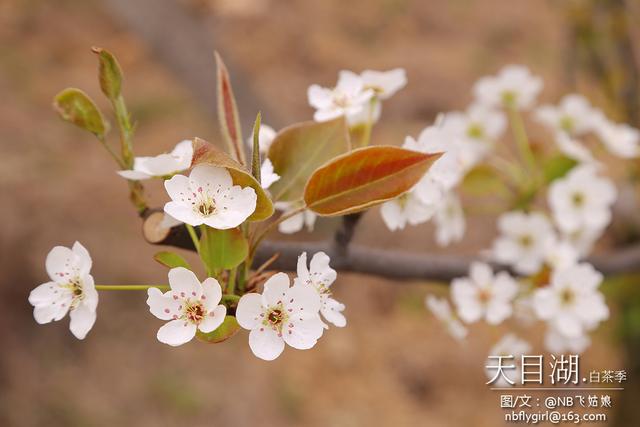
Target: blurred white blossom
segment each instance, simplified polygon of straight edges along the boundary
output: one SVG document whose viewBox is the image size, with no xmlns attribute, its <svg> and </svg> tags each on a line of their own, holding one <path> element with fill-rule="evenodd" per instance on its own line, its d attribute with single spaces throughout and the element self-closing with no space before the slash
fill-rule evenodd
<svg viewBox="0 0 640 427">
<path fill-rule="evenodd" d="M 555 239 L 555 234 L 552 225 L 543 214 L 536 212 L 528 214 L 514 210 L 501 215 L 498 220 L 499 237 L 493 243 L 492 256 L 496 261 L 513 267 L 516 272 L 526 275 L 535 274 L 542 266 L 549 243 Z"/>
<path fill-rule="evenodd" d="M 590 264 L 583 263 L 553 271 L 550 284 L 546 287 L 536 290 L 534 296 L 534 306 L 537 316 L 542 320 L 548 321 L 550 326 L 556 331 L 566 337 L 577 338 L 583 335 L 586 331 L 594 329 L 600 322 L 608 318 L 609 312 L 603 296 L 598 290 L 603 278 L 602 274 L 596 271 Z"/>
<path fill-rule="evenodd" d="M 445 197 L 443 201 L 438 207 L 435 213 L 434 220 L 436 228 L 436 241 L 439 246 L 447 246 L 451 243 L 461 241 L 465 233 L 466 223 L 465 218 L 461 203 L 457 195 L 453 192 L 449 192 Z"/>
<path fill-rule="evenodd" d="M 278 224 L 278 231 L 284 234 L 292 234 L 301 231 L 305 226 L 308 232 L 314 231 L 313 230 L 317 216 L 314 212 L 308 209 L 306 209 L 301 212 L 295 214 Z M 283 211 L 283 215 L 286 215 L 297 208 L 297 204 L 290 202 L 276 202 L 274 205 L 277 210 Z"/>
<path fill-rule="evenodd" d="M 457 340 L 461 340 L 465 338 L 468 332 L 466 327 L 464 325 L 455 315 L 447 299 L 443 298 L 438 298 L 432 295 L 428 295 L 425 300 L 425 303 L 427 307 L 434 315 L 438 320 L 442 322 L 451 336 Z"/>
<path fill-rule="evenodd" d="M 488 76 L 480 78 L 474 85 L 473 90 L 475 98 L 475 102 L 488 108 L 500 108 L 504 107 L 513 108 L 520 110 L 527 110 L 532 106 L 543 85 L 542 78 L 532 75 L 528 68 L 518 65 L 510 65 L 505 67 L 495 76 Z"/>
<path fill-rule="evenodd" d="M 513 314 L 512 302 L 518 291 L 518 282 L 505 272 L 500 272 L 494 275 L 490 265 L 479 262 L 473 262 L 470 268 L 469 277 L 453 279 L 451 288 L 452 300 L 456 306 L 459 317 L 469 324 L 484 319 L 490 324 L 498 324 Z"/>
<path fill-rule="evenodd" d="M 636 158 L 640 156 L 640 130 L 632 127 L 626 124 L 618 124 L 610 121 L 602 115 L 595 120 L 595 131 L 609 152 L 614 155 L 623 158 Z"/>
<path fill-rule="evenodd" d="M 374 90 L 365 88 L 363 80 L 360 76 L 350 71 L 345 70 L 340 72 L 337 84 L 333 89 L 325 88 L 318 85 L 313 85 L 308 88 L 308 100 L 310 105 L 316 109 L 314 116 L 314 120 L 321 122 L 331 120 L 341 116 L 345 116 L 350 124 L 354 124 L 353 120 L 361 114 L 367 105 L 375 95 Z"/>
<path fill-rule="evenodd" d="M 546 126 L 553 132 L 562 132 L 574 136 L 583 135 L 593 130 L 594 120 L 599 111 L 593 108 L 587 99 L 581 95 L 575 94 L 570 94 L 563 97 L 557 106 L 547 105 L 540 106 L 535 112 L 535 116 L 537 120 Z"/>
<path fill-rule="evenodd" d="M 598 176 L 596 167 L 589 165 L 581 165 L 573 169 L 564 177 L 553 182 L 550 187 L 548 197 L 555 223 L 563 233 L 573 233 L 582 229 L 599 230 L 607 226 L 611 219 L 611 207 L 616 197 L 616 190 L 611 180 Z"/>
<path fill-rule="evenodd" d="M 487 368 L 496 362 L 494 358 L 488 358 L 485 366 L 486 375 L 488 380 L 492 380 L 491 385 L 495 387 L 507 387 L 517 382 L 521 375 L 521 356 L 527 354 L 531 349 L 531 345 L 526 341 L 511 333 L 508 333 L 499 340 L 489 351 L 489 356 L 499 356 L 506 357 L 504 365 L 514 365 L 515 369 L 503 369 L 502 373 L 498 373 L 496 369 Z M 505 375 L 508 379 L 504 378 Z"/>
<path fill-rule="evenodd" d="M 274 167 L 270 159 L 267 158 L 262 164 L 260 174 L 261 181 L 261 185 L 263 189 L 268 189 L 270 186 L 281 178 L 279 175 L 274 172 Z"/>
<path fill-rule="evenodd" d="M 273 128 L 265 124 L 261 124 L 258 135 L 258 139 L 259 151 L 263 154 L 267 153 L 277 133 Z M 253 136 L 247 137 L 247 143 L 251 148 L 253 145 Z"/>
<path fill-rule="evenodd" d="M 551 353 L 558 354 L 570 353 L 573 354 L 579 354 L 585 351 L 589 346 L 591 342 L 590 338 L 586 333 L 573 337 L 566 336 L 559 332 L 554 327 L 549 327 L 545 334 L 544 341 L 545 348 Z"/>
<path fill-rule="evenodd" d="M 407 85 L 407 79 L 405 70 L 401 68 L 397 68 L 387 71 L 382 71 L 366 70 L 361 73 L 361 77 L 364 84 L 364 88 L 373 90 L 376 97 L 382 100 L 388 99 L 401 89 Z"/>
<path fill-rule="evenodd" d="M 383 203 L 380 211 L 384 222 L 390 231 L 403 230 L 407 224 L 414 225 L 414 226 L 428 221 L 435 213 L 435 206 L 425 204 L 421 198 L 417 194 L 414 189 L 396 198 Z"/>
</svg>

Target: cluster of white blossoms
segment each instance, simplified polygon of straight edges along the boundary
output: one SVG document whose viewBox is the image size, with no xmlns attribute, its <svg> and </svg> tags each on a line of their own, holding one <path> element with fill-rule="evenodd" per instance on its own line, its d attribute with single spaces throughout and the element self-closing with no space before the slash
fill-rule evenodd
<svg viewBox="0 0 640 427">
<path fill-rule="evenodd" d="M 640 156 L 640 131 L 625 124 L 617 124 L 606 118 L 602 111 L 592 106 L 586 98 L 577 94 L 569 94 L 562 98 L 557 106 L 549 105 L 540 106 L 535 112 L 535 118 L 553 133 L 559 149 L 566 155 L 581 163 L 595 163 L 596 161 L 591 152 L 578 138 L 587 136 L 591 134 L 597 136 L 609 152 L 615 156 L 623 158 L 635 158 Z"/>
<path fill-rule="evenodd" d="M 274 360 L 282 353 L 286 344 L 294 348 L 303 350 L 312 348 L 328 326 L 322 321 L 320 314 L 327 321 L 339 327 L 346 327 L 346 320 L 342 312 L 345 306 L 332 298 L 330 288 L 338 275 L 329 265 L 329 257 L 322 252 L 314 254 L 308 269 L 306 252 L 300 256 L 298 262 L 298 276 L 294 281 L 292 287 L 289 277 L 283 273 L 277 273 L 267 280 L 262 294 L 254 293 L 245 294 L 240 300 L 235 314 L 241 327 L 250 330 L 249 343 L 252 352 L 258 357 L 265 360 Z"/>
<path fill-rule="evenodd" d="M 344 70 L 339 73 L 337 85 L 333 88 L 326 88 L 314 84 L 308 88 L 308 103 L 316 109 L 314 120 L 321 122 L 330 120 L 343 116 L 351 126 L 377 122 L 381 114 L 381 101 L 389 98 L 406 85 L 407 81 L 405 70 L 398 68 L 386 72 L 366 70 L 359 75 L 353 72 Z"/>
<path fill-rule="evenodd" d="M 510 268 L 517 276 L 502 272 L 495 275 L 488 264 L 476 262 L 471 265 L 469 277 L 452 280 L 450 294 L 456 309 L 453 313 L 445 300 L 427 299 L 427 307 L 447 325 L 447 329 L 456 339 L 465 335 L 460 321 L 470 324 L 482 320 L 494 325 L 510 319 L 527 326 L 536 320 L 544 322 L 547 328 L 544 344 L 550 352 L 583 352 L 590 343 L 588 334 L 610 315 L 603 295 L 599 289 L 603 276 L 584 260 L 611 221 L 612 207 L 618 193 L 612 181 L 604 176 L 605 168 L 577 138 L 596 134 L 611 154 L 625 158 L 637 157 L 640 153 L 640 132 L 628 126 L 611 122 L 582 96 L 570 95 L 563 98 L 558 106 L 547 105 L 535 108 L 536 99 L 542 88 L 542 80 L 522 66 L 507 66 L 496 76 L 481 78 L 474 87 L 474 108 L 486 113 L 474 115 L 484 125 L 483 132 L 469 130 L 467 135 L 485 134 L 490 142 L 500 138 L 506 124 L 502 109 L 515 115 L 533 109 L 534 118 L 551 130 L 559 151 L 577 163 L 569 171 L 549 183 L 546 201 L 547 210 L 533 206 L 504 213 L 497 220 L 498 234 L 490 250 L 483 254 L 493 261 Z M 401 228 L 406 223 L 419 223 L 430 214 L 418 215 L 413 199 L 423 201 L 425 192 L 440 193 L 443 187 L 433 176 L 432 182 L 422 190 L 418 186 L 402 200 L 393 201 L 396 205 L 412 209 L 413 217 L 406 216 L 403 222 L 390 218 L 391 209 L 387 208 L 385 221 L 391 229 Z M 466 170 L 490 155 L 491 144 L 485 144 L 481 150 L 465 149 L 466 157 L 460 156 L 446 168 L 453 183 L 459 181 Z M 529 348 L 529 343 L 509 334 L 492 349 L 491 355 L 517 355 Z M 430 130 L 431 134 L 441 133 L 441 145 L 431 145 L 427 151 L 443 151 L 447 154 L 436 162 L 446 162 L 455 139 L 445 133 L 452 120 L 449 116 L 438 128 Z M 416 149 L 417 143 L 412 141 L 408 148 Z M 457 115 L 453 121 L 461 121 Z"/>
</svg>

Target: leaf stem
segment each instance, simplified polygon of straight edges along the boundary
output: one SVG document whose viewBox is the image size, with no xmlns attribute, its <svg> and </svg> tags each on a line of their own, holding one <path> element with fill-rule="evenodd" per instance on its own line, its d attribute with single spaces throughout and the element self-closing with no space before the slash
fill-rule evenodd
<svg viewBox="0 0 640 427">
<path fill-rule="evenodd" d="M 235 288 L 237 273 L 237 267 L 230 270 L 229 274 L 226 288 L 227 294 L 234 295 L 235 293 Z"/>
<path fill-rule="evenodd" d="M 194 228 L 189 224 L 185 224 L 186 227 L 191 238 L 197 253 L 199 254 L 200 252 L 200 243 L 197 235 Z"/>
<path fill-rule="evenodd" d="M 526 166 L 531 174 L 536 178 L 538 174 L 538 170 L 535 157 L 531 149 L 531 147 L 521 115 L 515 106 L 508 106 L 507 108 L 508 112 L 513 135 L 519 154 L 523 162 Z"/>
</svg>

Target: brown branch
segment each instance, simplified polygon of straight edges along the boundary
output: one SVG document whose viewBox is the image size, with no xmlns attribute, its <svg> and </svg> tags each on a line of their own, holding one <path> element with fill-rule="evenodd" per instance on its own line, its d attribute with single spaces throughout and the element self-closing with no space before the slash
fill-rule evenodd
<svg viewBox="0 0 640 427">
<path fill-rule="evenodd" d="M 269 267 L 283 271 L 296 271 L 297 257 L 305 251 L 311 254 L 322 251 L 328 254 L 332 261 L 332 266 L 338 270 L 374 275 L 399 280 L 430 280 L 447 282 L 456 277 L 465 276 L 473 259 L 469 257 L 422 253 L 412 253 L 395 250 L 373 248 L 351 244 L 344 245 L 343 236 L 329 242 L 324 241 L 310 242 L 290 242 L 264 241 L 257 251 L 254 265 L 260 265 L 268 260 L 276 253 L 281 254 Z M 144 218 L 143 231 L 145 239 L 152 244 L 173 246 L 194 251 L 192 243 L 184 227 L 178 226 L 168 229 L 158 228 L 163 216 L 162 211 L 147 211 Z M 591 257 L 587 261 L 593 264 L 596 269 L 606 275 L 610 275 L 633 272 L 640 272 L 640 243 L 617 251 L 611 254 Z M 347 219 L 347 234 L 353 231 L 357 218 Z"/>
</svg>

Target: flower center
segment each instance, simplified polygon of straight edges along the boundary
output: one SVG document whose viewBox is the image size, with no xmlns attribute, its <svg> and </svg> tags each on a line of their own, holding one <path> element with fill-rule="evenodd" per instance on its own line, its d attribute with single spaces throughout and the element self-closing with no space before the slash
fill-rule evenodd
<svg viewBox="0 0 640 427">
<path fill-rule="evenodd" d="M 488 303 L 491 299 L 492 295 L 490 291 L 486 289 L 479 289 L 477 295 L 477 297 L 480 303 L 484 305 Z"/>
<path fill-rule="evenodd" d="M 339 107 L 344 108 L 349 106 L 349 98 L 344 94 L 335 94 L 334 97 L 334 104 Z"/>
<path fill-rule="evenodd" d="M 575 298 L 575 294 L 574 293 L 571 289 L 565 288 L 560 294 L 560 300 L 562 305 L 568 305 L 572 304 Z"/>
<path fill-rule="evenodd" d="M 484 136 L 484 130 L 483 128 L 480 124 L 474 123 L 469 126 L 467 130 L 467 134 L 470 138 L 477 139 L 482 139 Z"/>
<path fill-rule="evenodd" d="M 519 244 L 524 248 L 528 248 L 532 246 L 533 244 L 533 239 L 531 235 L 526 234 L 519 237 Z"/>
<path fill-rule="evenodd" d="M 583 193 L 577 192 L 572 195 L 572 201 L 575 207 L 580 207 L 584 204 L 585 198 Z"/>
<path fill-rule="evenodd" d="M 203 320 L 205 316 L 205 311 L 203 305 L 199 302 L 190 302 L 186 304 L 184 312 L 185 317 L 191 322 L 197 324 Z"/>
<path fill-rule="evenodd" d="M 563 116 L 560 120 L 560 128 L 565 131 L 565 132 L 570 133 L 574 130 L 574 121 L 572 117 L 568 116 Z"/>
<path fill-rule="evenodd" d="M 84 298 L 83 284 L 79 277 L 77 276 L 72 279 L 65 285 L 62 285 L 62 287 L 67 289 L 72 293 L 72 298 L 71 307 L 77 306 Z"/>
<path fill-rule="evenodd" d="M 263 322 L 263 325 L 267 326 L 281 333 L 284 324 L 285 324 L 289 317 L 281 301 L 278 305 L 269 308 L 265 314 Z"/>
<path fill-rule="evenodd" d="M 208 199 L 204 200 L 197 205 L 196 209 L 199 214 L 203 216 L 207 217 L 215 213 L 216 211 L 216 207 L 214 201 L 210 198 L 206 198 Z"/>
<path fill-rule="evenodd" d="M 502 101 L 505 106 L 509 108 L 511 108 L 515 106 L 516 99 L 517 97 L 516 93 L 510 90 L 505 90 L 502 94 Z"/>
</svg>

